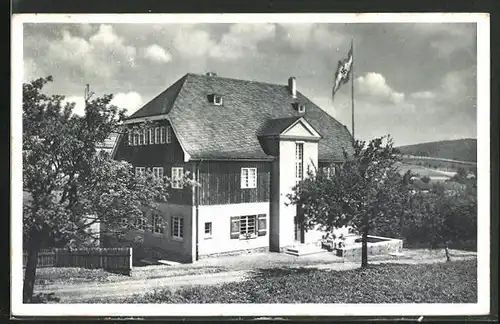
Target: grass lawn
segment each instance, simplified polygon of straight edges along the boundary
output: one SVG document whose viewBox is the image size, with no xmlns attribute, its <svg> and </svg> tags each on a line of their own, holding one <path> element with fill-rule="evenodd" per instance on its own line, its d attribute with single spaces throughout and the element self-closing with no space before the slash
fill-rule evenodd
<svg viewBox="0 0 500 324">
<path fill-rule="evenodd" d="M 110 303 L 116 302 L 135 303 L 473 303 L 477 302 L 477 260 L 466 260 L 446 263 L 411 265 L 393 264 L 372 265 L 365 269 L 358 269 L 346 271 L 332 271 L 302 268 L 294 269 L 259 269 L 250 280 L 219 285 L 183 288 L 173 291 L 169 289 L 160 290 L 142 295 L 137 295 L 121 300 L 93 300 L 87 302 Z"/>
</svg>

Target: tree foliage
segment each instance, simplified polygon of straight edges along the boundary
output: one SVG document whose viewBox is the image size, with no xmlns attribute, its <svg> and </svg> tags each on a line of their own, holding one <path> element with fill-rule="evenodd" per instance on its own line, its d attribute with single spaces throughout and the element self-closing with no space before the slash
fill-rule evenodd
<svg viewBox="0 0 500 324">
<path fill-rule="evenodd" d="M 398 158 L 391 138 L 387 136 L 374 139 L 369 142 L 359 141 L 354 142 L 354 153 L 351 157 L 344 153 L 345 161 L 331 178 L 320 170 L 314 175 L 311 171 L 308 177 L 299 183 L 289 197 L 291 202 L 299 206 L 302 212 L 303 223 L 308 228 L 318 225 L 327 230 L 344 226 L 351 226 L 362 233 L 362 242 L 363 248 L 362 265 L 367 266 L 367 253 L 366 242 L 369 230 L 382 224 L 389 224 L 399 217 L 404 211 L 403 205 L 407 200 L 407 194 L 409 190 L 408 174 L 404 177 L 399 174 L 396 165 Z"/>
<path fill-rule="evenodd" d="M 23 191 L 29 194 L 29 200 L 23 206 L 24 250 L 28 251 L 28 261 L 25 274 L 24 299 L 30 301 L 32 294 L 38 249 L 44 245 L 77 246 L 92 244 L 97 234 L 118 236 L 123 235 L 138 223 L 144 223 L 144 209 L 156 209 L 160 201 L 166 201 L 170 182 L 168 178 L 161 179 L 153 177 L 151 173 L 136 178 L 130 163 L 112 160 L 108 153 L 96 150 L 96 144 L 101 143 L 112 133 L 123 133 L 123 122 L 125 112 L 110 104 L 112 96 L 108 95 L 86 101 L 85 116 L 79 116 L 72 113 L 75 103 L 63 105 L 64 96 L 55 95 L 49 96 L 42 92 L 43 88 L 53 78 L 47 77 L 23 84 Z M 89 230 L 96 223 L 100 224 L 100 232 Z M 122 226 L 121 219 L 126 216 L 129 220 L 127 226 Z"/>
</svg>

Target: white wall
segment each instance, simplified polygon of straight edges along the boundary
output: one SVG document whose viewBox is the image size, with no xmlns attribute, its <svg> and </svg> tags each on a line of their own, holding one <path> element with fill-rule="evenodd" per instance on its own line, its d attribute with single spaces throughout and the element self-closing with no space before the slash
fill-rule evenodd
<svg viewBox="0 0 500 324">
<path fill-rule="evenodd" d="M 198 224 L 199 232 L 198 254 L 201 256 L 203 255 L 228 252 L 269 246 L 269 220 L 270 202 L 261 202 L 259 203 L 248 203 L 224 205 L 199 206 Z M 230 238 L 231 227 L 230 219 L 234 216 L 256 215 L 259 214 L 266 214 L 267 230 L 267 234 L 253 239 L 243 240 Z M 204 231 L 205 222 L 212 222 L 212 235 L 210 238 L 205 236 Z"/>
<path fill-rule="evenodd" d="M 279 162 L 280 173 L 279 178 L 279 229 L 278 233 L 279 237 L 279 248 L 294 244 L 295 228 L 294 223 L 294 219 L 297 209 L 295 205 L 286 205 L 290 201 L 286 195 L 292 192 L 292 188 L 296 185 L 295 170 L 295 141 L 289 140 L 290 141 L 280 140 L 280 151 Z"/>
</svg>

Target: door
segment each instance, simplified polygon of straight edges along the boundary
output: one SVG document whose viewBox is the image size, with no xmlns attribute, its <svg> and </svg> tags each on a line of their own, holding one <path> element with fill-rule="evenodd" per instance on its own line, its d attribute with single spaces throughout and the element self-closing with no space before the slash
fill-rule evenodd
<svg viewBox="0 0 500 324">
<path fill-rule="evenodd" d="M 299 243 L 304 243 L 304 239 L 305 233 L 303 227 L 298 221 L 298 219 L 296 215 L 294 218 L 294 240 Z"/>
</svg>

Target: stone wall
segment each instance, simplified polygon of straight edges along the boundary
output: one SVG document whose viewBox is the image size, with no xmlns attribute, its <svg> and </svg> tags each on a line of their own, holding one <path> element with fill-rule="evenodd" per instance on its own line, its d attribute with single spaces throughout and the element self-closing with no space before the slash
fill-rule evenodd
<svg viewBox="0 0 500 324">
<path fill-rule="evenodd" d="M 369 236 L 369 238 L 382 239 L 382 241 L 373 243 L 368 243 L 368 255 L 386 255 L 390 253 L 401 253 L 403 246 L 403 241 L 399 239 L 386 238 L 382 237 L 374 236 Z M 360 242 L 356 244 L 339 249 L 336 250 L 338 256 L 345 258 L 356 259 L 361 258 L 362 247 Z"/>
</svg>

